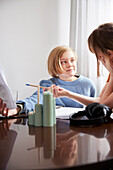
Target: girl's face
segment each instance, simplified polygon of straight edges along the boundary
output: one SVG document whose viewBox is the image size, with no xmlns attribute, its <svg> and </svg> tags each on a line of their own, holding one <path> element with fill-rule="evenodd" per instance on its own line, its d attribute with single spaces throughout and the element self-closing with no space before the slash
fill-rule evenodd
<svg viewBox="0 0 113 170">
<path fill-rule="evenodd" d="M 62 73 L 60 75 L 59 73 L 59 78 L 65 81 L 72 81 L 76 79 L 75 75 L 76 71 L 76 59 L 72 51 L 68 51 L 64 52 L 60 59 L 60 61 L 62 69 Z"/>
<path fill-rule="evenodd" d="M 102 63 L 111 74 L 113 74 L 113 52 L 110 50 L 108 50 L 108 54 L 104 54 L 103 52 L 99 51 L 97 53 L 97 57 Z"/>
</svg>

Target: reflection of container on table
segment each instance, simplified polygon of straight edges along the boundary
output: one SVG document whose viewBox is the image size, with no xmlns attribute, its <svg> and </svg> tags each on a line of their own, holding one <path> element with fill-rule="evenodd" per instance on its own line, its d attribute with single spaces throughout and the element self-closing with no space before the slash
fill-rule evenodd
<svg viewBox="0 0 113 170">
<path fill-rule="evenodd" d="M 42 147 L 43 145 L 43 127 L 41 127 L 29 126 L 29 135 L 34 136 L 35 136 L 35 147 L 33 147 L 33 149 L 36 148 Z"/>
<path fill-rule="evenodd" d="M 55 126 L 51 127 L 43 127 L 43 139 L 44 153 L 44 158 L 46 159 L 53 158 L 54 154 L 54 152 L 56 145 L 55 147 L 56 140 L 55 142 L 56 137 L 55 128 L 54 130 Z"/>
<path fill-rule="evenodd" d="M 29 135 L 35 135 L 35 127 L 33 126 L 29 126 Z"/>
<path fill-rule="evenodd" d="M 43 127 L 35 127 L 35 147 L 39 148 L 43 146 Z"/>
<path fill-rule="evenodd" d="M 48 159 L 53 158 L 55 149 L 56 149 L 56 125 L 52 126 L 54 127 L 41 127 L 29 126 L 29 135 L 34 135 L 35 137 L 35 146 L 28 148 L 29 151 L 37 148 L 38 150 L 38 157 L 39 163 L 41 158 L 40 155 L 40 148 L 44 147 L 43 148 L 43 154 L 45 159 Z"/>
</svg>

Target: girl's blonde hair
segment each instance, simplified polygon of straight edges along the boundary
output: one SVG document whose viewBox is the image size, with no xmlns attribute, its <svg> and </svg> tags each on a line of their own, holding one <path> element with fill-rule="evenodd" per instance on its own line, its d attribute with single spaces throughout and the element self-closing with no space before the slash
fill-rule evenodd
<svg viewBox="0 0 113 170">
<path fill-rule="evenodd" d="M 72 51 L 75 57 L 75 60 L 77 58 L 75 53 L 70 47 L 62 45 L 63 46 L 59 46 L 53 49 L 50 53 L 48 59 L 48 73 L 53 77 L 59 78 L 58 77 L 58 75 L 63 71 L 61 66 L 60 59 L 62 56 L 64 52 L 68 51 Z"/>
<path fill-rule="evenodd" d="M 100 75 L 99 70 L 99 63 L 97 54 L 98 50 L 99 50 L 105 54 L 108 54 L 107 50 L 112 50 L 113 52 L 113 23 L 106 23 L 99 26 L 99 27 L 92 32 L 88 39 L 88 43 L 89 49 L 93 54 L 94 52 L 97 58 L 97 73 L 98 77 Z"/>
</svg>

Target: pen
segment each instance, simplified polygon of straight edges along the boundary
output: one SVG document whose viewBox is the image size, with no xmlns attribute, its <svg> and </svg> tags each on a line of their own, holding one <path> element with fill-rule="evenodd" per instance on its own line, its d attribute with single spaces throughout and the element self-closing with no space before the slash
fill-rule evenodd
<svg viewBox="0 0 113 170">
<path fill-rule="evenodd" d="M 27 84 L 25 85 L 27 86 L 38 87 L 37 85 Z M 49 89 L 49 87 L 46 87 L 40 86 L 40 88 L 47 89 Z"/>
</svg>

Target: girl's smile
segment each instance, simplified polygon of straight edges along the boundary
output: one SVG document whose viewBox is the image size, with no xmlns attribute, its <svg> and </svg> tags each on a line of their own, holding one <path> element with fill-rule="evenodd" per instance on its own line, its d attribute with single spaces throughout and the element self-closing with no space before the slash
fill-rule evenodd
<svg viewBox="0 0 113 170">
<path fill-rule="evenodd" d="M 72 51 L 66 51 L 66 53 L 65 51 L 60 59 L 61 66 L 62 70 L 62 73 L 59 74 L 59 78 L 63 80 L 70 81 L 72 81 L 76 79 L 75 75 L 76 71 L 76 59 Z"/>
</svg>

